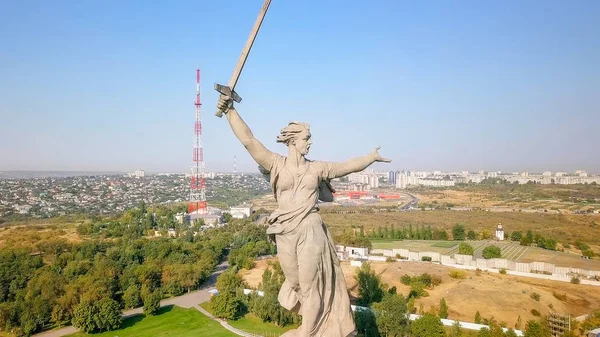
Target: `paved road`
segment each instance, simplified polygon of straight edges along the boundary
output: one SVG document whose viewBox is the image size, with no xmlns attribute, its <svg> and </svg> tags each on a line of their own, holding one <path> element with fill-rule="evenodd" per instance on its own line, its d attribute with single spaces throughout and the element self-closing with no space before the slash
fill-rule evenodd
<svg viewBox="0 0 600 337">
<path fill-rule="evenodd" d="M 405 211 L 409 210 L 414 207 L 418 207 L 417 206 L 419 199 L 415 196 L 411 194 L 406 193 L 402 193 L 404 194 L 412 199 L 412 200 L 407 203 L 401 207 L 400 206 L 400 210 Z"/>
<path fill-rule="evenodd" d="M 211 275 L 207 281 L 203 284 L 199 290 L 180 296 L 167 299 L 161 301 L 161 306 L 174 305 L 185 308 L 191 308 L 193 307 L 198 309 L 198 304 L 206 302 L 210 300 L 209 290 L 214 289 L 217 278 L 220 274 L 228 268 L 228 262 L 226 261 L 217 266 L 216 270 Z M 79 331 L 77 328 L 70 326 L 67 327 L 49 331 L 33 335 L 33 337 L 62 337 Z M 124 311 L 122 317 L 126 318 L 130 316 L 140 314 L 143 312 L 143 307 Z"/>
</svg>

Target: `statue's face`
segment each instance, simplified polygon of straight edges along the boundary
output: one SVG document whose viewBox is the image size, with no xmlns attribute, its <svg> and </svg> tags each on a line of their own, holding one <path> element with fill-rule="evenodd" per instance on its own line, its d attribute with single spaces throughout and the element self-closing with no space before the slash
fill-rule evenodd
<svg viewBox="0 0 600 337">
<path fill-rule="evenodd" d="M 309 151 L 310 147 L 312 144 L 311 135 L 309 131 L 306 130 L 301 132 L 296 140 L 294 140 L 293 144 L 296 148 L 299 153 L 305 156 Z"/>
</svg>

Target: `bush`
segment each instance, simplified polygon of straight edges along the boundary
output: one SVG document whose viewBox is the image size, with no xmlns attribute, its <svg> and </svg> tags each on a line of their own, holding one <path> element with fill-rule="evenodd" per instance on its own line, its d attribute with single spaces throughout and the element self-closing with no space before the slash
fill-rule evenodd
<svg viewBox="0 0 600 337">
<path fill-rule="evenodd" d="M 433 275 L 431 279 L 432 285 L 434 287 L 439 285 L 443 282 L 442 281 L 441 277 L 437 276 L 438 275 Z"/>
<path fill-rule="evenodd" d="M 449 275 L 450 275 L 451 278 L 456 279 L 464 279 L 466 278 L 466 274 L 464 271 L 460 270 L 453 270 L 455 271 L 451 271 Z"/>
<path fill-rule="evenodd" d="M 540 317 L 541 315 L 541 313 L 535 309 L 531 309 L 532 316 L 533 315 L 537 317 Z"/>
<path fill-rule="evenodd" d="M 423 256 L 422 259 L 422 261 L 428 261 L 428 262 L 432 261 L 432 258 L 428 256 Z"/>
<path fill-rule="evenodd" d="M 553 292 L 553 296 L 557 299 L 561 301 L 565 301 L 567 300 L 567 296 L 566 293 L 562 294 L 556 293 L 558 292 Z"/>
<path fill-rule="evenodd" d="M 492 245 L 484 248 L 482 254 L 483 252 L 483 257 L 486 259 L 497 258 L 501 258 L 501 251 L 500 247 Z"/>
<path fill-rule="evenodd" d="M 386 260 L 386 262 L 395 262 L 396 260 L 392 257 L 387 257 Z"/>
<path fill-rule="evenodd" d="M 482 270 L 479 268 L 478 267 L 475 271 L 476 275 L 479 276 L 481 275 Z"/>
<path fill-rule="evenodd" d="M 570 244 L 566 243 L 562 245 L 564 246 L 563 247 L 566 249 L 570 249 L 571 248 Z"/>
<path fill-rule="evenodd" d="M 539 293 L 535 292 L 531 293 L 530 297 L 535 300 L 539 302 L 541 297 Z"/>
<path fill-rule="evenodd" d="M 402 284 L 406 285 L 410 285 L 412 282 L 412 277 L 407 274 L 404 274 L 400 279 Z"/>
<path fill-rule="evenodd" d="M 507 272 L 505 268 L 501 268 L 499 271 L 500 274 L 507 274 Z"/>
<path fill-rule="evenodd" d="M 474 251 L 474 249 L 470 244 L 466 243 L 460 243 L 459 246 L 459 254 L 466 255 L 473 255 Z"/>
<path fill-rule="evenodd" d="M 571 278 L 571 283 L 576 284 L 580 284 L 580 279 L 576 276 L 575 276 Z"/>
</svg>

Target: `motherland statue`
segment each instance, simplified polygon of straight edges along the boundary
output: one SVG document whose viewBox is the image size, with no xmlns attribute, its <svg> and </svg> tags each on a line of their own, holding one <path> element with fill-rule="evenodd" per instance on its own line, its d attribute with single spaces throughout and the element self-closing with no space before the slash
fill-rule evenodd
<svg viewBox="0 0 600 337">
<path fill-rule="evenodd" d="M 377 148 L 368 155 L 356 158 L 340 163 L 335 163 L 309 160 L 306 156 L 312 144 L 309 124 L 292 121 L 280 131 L 277 142 L 287 145 L 289 151 L 287 157 L 272 152 L 254 137 L 250 129 L 232 105 L 232 100 L 229 96 L 221 95 L 217 104 L 218 109 L 224 112 L 234 133 L 257 163 L 261 172 L 269 179 L 278 207 L 268 218 L 269 225 L 267 232 L 270 238 L 275 240 L 277 247 L 277 254 L 285 279 L 278 296 L 279 303 L 285 308 L 302 316 L 301 326 L 284 334 L 285 337 L 348 337 L 356 334 L 354 321 L 345 280 L 335 249 L 331 235 L 318 213 L 317 200 L 333 201 L 333 190 L 329 182 L 333 179 L 363 170 L 375 162 L 391 162 L 391 160 L 381 157 Z"/>
</svg>

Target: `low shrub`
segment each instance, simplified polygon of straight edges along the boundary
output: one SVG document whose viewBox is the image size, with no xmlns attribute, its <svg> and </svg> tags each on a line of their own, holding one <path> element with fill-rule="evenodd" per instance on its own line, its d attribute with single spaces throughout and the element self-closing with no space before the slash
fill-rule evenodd
<svg viewBox="0 0 600 337">
<path fill-rule="evenodd" d="M 532 316 L 533 315 L 537 317 L 540 317 L 541 315 L 541 313 L 535 309 L 531 309 Z"/>
<path fill-rule="evenodd" d="M 455 271 L 451 271 L 449 275 L 450 275 L 451 278 L 456 279 L 464 279 L 466 278 L 466 274 L 464 271 L 460 270 L 453 270 Z"/>
<path fill-rule="evenodd" d="M 580 279 L 576 276 L 575 276 L 571 278 L 571 283 L 576 284 L 580 284 Z"/>
<path fill-rule="evenodd" d="M 553 292 L 553 296 L 557 299 L 561 301 L 566 301 L 567 299 L 567 297 L 566 293 L 561 294 L 556 292 Z"/>
<path fill-rule="evenodd" d="M 499 271 L 500 274 L 507 274 L 507 272 L 505 268 L 501 268 Z"/>
<path fill-rule="evenodd" d="M 541 297 L 539 293 L 535 292 L 531 293 L 530 297 L 535 300 L 539 302 Z"/>
</svg>

